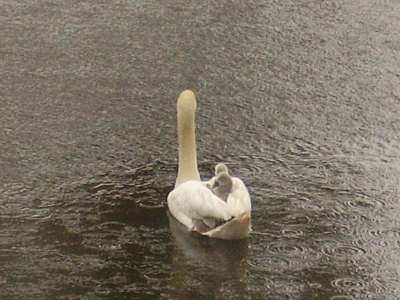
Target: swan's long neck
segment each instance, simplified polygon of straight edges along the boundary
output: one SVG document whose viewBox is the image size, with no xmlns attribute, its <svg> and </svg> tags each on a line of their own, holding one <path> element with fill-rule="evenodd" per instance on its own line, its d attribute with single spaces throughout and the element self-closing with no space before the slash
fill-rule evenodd
<svg viewBox="0 0 400 300">
<path fill-rule="evenodd" d="M 186 181 L 193 180 L 200 181 L 200 177 L 197 168 L 197 159 L 195 135 L 195 119 L 196 101 L 192 91 L 183 91 L 180 96 L 177 103 L 178 117 L 178 131 L 179 153 L 179 163 L 177 181 L 176 179 L 175 187 Z"/>
</svg>

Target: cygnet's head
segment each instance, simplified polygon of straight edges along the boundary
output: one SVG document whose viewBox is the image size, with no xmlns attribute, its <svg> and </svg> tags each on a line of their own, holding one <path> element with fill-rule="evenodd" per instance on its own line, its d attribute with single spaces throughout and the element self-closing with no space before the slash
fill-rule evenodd
<svg viewBox="0 0 400 300">
<path fill-rule="evenodd" d="M 218 176 L 218 174 L 222 173 L 223 172 L 228 173 L 228 169 L 226 165 L 224 163 L 220 163 L 216 165 L 215 170 L 215 175 Z"/>
<path fill-rule="evenodd" d="M 231 177 L 228 173 L 224 172 L 222 172 L 217 175 L 213 187 L 214 192 L 220 197 L 225 199 L 223 200 L 226 200 L 227 196 L 231 191 L 232 190 L 233 182 Z"/>
</svg>

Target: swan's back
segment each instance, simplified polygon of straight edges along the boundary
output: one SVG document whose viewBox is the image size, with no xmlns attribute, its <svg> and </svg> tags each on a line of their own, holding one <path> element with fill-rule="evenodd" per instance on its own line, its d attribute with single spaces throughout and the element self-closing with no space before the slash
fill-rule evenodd
<svg viewBox="0 0 400 300">
<path fill-rule="evenodd" d="M 251 208 L 251 203 L 250 196 L 246 187 L 242 180 L 238 179 L 240 178 L 233 177 L 232 179 L 233 183 L 232 191 L 227 200 L 228 205 L 230 206 L 235 217 L 244 213 L 248 212 L 250 216 Z"/>
<path fill-rule="evenodd" d="M 183 183 L 173 190 L 168 196 L 168 206 L 171 213 L 176 219 L 190 229 L 193 229 L 195 220 L 201 220 L 205 218 L 213 218 L 227 221 L 233 216 L 230 208 L 227 203 L 226 203 L 213 194 L 212 191 L 207 188 L 204 183 L 196 181 L 188 181 Z"/>
</svg>

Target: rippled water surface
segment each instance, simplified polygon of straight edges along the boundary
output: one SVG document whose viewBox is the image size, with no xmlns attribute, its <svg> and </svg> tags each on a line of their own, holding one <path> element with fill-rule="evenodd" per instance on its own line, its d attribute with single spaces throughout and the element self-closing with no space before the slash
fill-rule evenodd
<svg viewBox="0 0 400 300">
<path fill-rule="evenodd" d="M 400 4 L 395 1 L 244 1 L 38 1 L 5 1 L 0 2 L 0 299 L 399 299 L 400 295 L 400 58 Z M 180 91 L 192 88 L 198 97 L 197 134 L 199 168 L 204 179 L 211 177 L 214 165 L 222 161 L 248 185 L 253 203 L 253 232 L 248 239 L 234 242 L 207 239 L 188 232 L 167 215 L 166 198 L 174 183 L 177 167 L 176 116 L 175 104 Z"/>
</svg>

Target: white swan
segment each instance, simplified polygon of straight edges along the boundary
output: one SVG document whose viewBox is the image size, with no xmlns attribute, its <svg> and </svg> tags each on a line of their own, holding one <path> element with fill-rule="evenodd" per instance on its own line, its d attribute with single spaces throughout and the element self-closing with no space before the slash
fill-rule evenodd
<svg viewBox="0 0 400 300">
<path fill-rule="evenodd" d="M 206 183 L 200 181 L 200 177 L 197 168 L 197 160 L 195 136 L 195 120 L 196 100 L 193 92 L 189 90 L 182 92 L 177 101 L 178 123 L 179 161 L 178 174 L 175 185 L 175 189 L 169 194 L 167 199 L 169 211 L 176 219 L 190 230 L 198 231 L 202 234 L 215 238 L 228 239 L 241 239 L 247 237 L 251 230 L 250 225 L 250 211 L 239 214 L 234 212 L 234 206 L 231 206 L 217 196 L 208 188 Z"/>
</svg>

